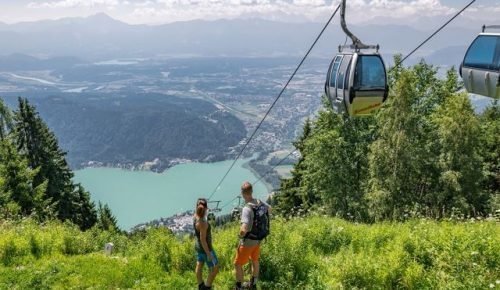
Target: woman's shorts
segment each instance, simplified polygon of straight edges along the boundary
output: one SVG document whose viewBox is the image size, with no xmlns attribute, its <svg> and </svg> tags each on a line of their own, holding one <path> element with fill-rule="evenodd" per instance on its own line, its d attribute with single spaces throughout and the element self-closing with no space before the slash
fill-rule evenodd
<svg viewBox="0 0 500 290">
<path fill-rule="evenodd" d="M 206 263 L 209 268 L 211 268 L 218 264 L 218 259 L 214 250 L 211 251 L 213 258 L 213 260 L 212 261 L 208 261 L 208 256 L 204 253 L 197 252 L 197 261 L 200 262 Z"/>
</svg>

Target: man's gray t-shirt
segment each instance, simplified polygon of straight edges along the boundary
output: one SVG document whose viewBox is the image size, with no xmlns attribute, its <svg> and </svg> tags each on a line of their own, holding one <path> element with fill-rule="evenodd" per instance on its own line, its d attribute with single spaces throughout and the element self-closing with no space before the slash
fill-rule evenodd
<svg viewBox="0 0 500 290">
<path fill-rule="evenodd" d="M 270 207 L 264 202 L 254 199 L 250 202 L 249 202 L 243 207 L 241 217 L 241 221 L 242 225 L 243 223 L 248 225 L 248 232 L 252 231 L 252 227 L 254 219 L 254 213 L 252 209 L 253 206 L 258 205 L 259 202 L 263 203 L 268 209 Z M 246 239 L 242 239 L 240 245 L 242 245 L 246 247 L 254 246 L 260 244 L 260 241 L 256 240 Z"/>
</svg>

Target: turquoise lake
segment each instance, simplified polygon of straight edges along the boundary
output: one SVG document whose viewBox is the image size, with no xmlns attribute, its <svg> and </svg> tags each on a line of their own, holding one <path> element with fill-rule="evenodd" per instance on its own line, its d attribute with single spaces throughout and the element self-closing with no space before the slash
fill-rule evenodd
<svg viewBox="0 0 500 290">
<path fill-rule="evenodd" d="M 146 171 L 134 171 L 112 168 L 89 168 L 75 171 L 74 181 L 82 184 L 91 194 L 92 200 L 108 204 L 117 218 L 121 228 L 127 230 L 138 224 L 162 217 L 166 217 L 189 210 L 193 210 L 197 197 L 208 197 L 231 164 L 232 160 L 213 163 L 190 163 L 177 165 L 160 174 Z M 222 200 L 221 205 L 225 204 L 235 197 L 239 195 L 242 182 L 247 180 L 253 183 L 257 178 L 252 171 L 243 166 L 249 160 L 239 160 L 219 189 L 214 195 L 212 200 Z M 254 186 L 254 195 L 258 197 L 265 197 L 268 192 L 264 183 L 259 183 Z M 223 212 L 229 212 L 232 208 L 232 204 L 225 208 Z"/>
</svg>

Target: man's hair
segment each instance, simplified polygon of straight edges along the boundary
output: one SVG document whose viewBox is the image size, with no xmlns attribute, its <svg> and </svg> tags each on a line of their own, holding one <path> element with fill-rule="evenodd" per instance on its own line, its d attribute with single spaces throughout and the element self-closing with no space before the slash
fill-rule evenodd
<svg viewBox="0 0 500 290">
<path fill-rule="evenodd" d="M 248 195 L 252 194 L 253 193 L 253 189 L 251 183 L 247 181 L 243 183 L 241 187 L 241 193 Z"/>
</svg>

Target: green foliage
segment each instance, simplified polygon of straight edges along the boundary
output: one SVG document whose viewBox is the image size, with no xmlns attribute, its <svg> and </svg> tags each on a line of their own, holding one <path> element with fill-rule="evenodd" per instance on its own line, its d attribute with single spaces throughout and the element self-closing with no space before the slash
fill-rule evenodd
<svg viewBox="0 0 500 290">
<path fill-rule="evenodd" d="M 34 215 L 40 220 L 49 217 L 51 214 L 50 200 L 45 199 L 44 195 L 46 186 L 46 182 L 35 187 L 33 181 L 37 171 L 28 167 L 27 160 L 22 158 L 17 152 L 8 139 L 0 141 L 0 176 L 3 181 L 0 185 L 0 192 L 6 199 L 5 203 L 11 202 L 16 204 L 20 207 L 18 214 L 24 216 Z"/>
<path fill-rule="evenodd" d="M 66 162 L 65 157 L 65 153 L 58 147 L 58 143 L 55 136 L 39 116 L 34 107 L 28 103 L 27 99 L 19 98 L 19 109 L 15 115 L 15 136 L 20 154 L 26 157 L 31 168 L 39 168 L 34 180 L 36 186 L 47 181 L 47 188 L 46 193 L 48 198 L 52 198 L 54 202 L 57 202 L 57 214 L 59 218 L 63 220 L 70 219 L 76 210 L 73 203 L 73 185 L 71 179 L 73 175 Z"/>
<path fill-rule="evenodd" d="M 32 216 L 41 221 L 50 219 L 55 216 L 62 220 L 68 220 L 76 224 L 83 230 L 92 228 L 97 221 L 95 206 L 91 201 L 89 193 L 85 191 L 83 187 L 73 184 L 72 180 L 73 174 L 66 161 L 64 152 L 59 148 L 57 138 L 39 116 L 34 107 L 25 99 L 19 97 L 19 108 L 14 114 L 0 101 L 0 217 L 12 219 L 23 217 Z"/>
<path fill-rule="evenodd" d="M 104 204 L 104 207 L 99 201 L 97 212 L 97 222 L 96 226 L 99 228 L 103 230 L 110 231 L 119 231 L 119 227 L 117 225 L 117 220 L 115 216 L 113 215 L 111 210 L 107 204 Z"/>
<path fill-rule="evenodd" d="M 262 289 L 423 289 L 484 289 L 498 283 L 500 252 L 500 229 L 494 221 L 475 221 L 466 223 L 413 220 L 403 223 L 383 223 L 372 225 L 362 225 L 331 218 L 317 216 L 307 218 L 273 219 L 273 232 L 262 245 L 260 285 Z M 29 289 L 93 288 L 110 289 L 194 289 L 197 283 L 194 274 L 195 259 L 194 241 L 188 237 L 180 238 L 163 229 L 150 229 L 142 235 L 127 236 L 117 232 L 102 231 L 96 228 L 83 232 L 70 223 L 51 222 L 41 226 L 29 219 L 14 223 L 5 223 L 0 226 L 0 288 Z M 237 243 L 238 225 L 234 224 L 214 231 L 214 246 L 220 260 L 221 271 L 215 282 L 216 289 L 229 289 L 234 284 L 233 261 Z M 113 242 L 116 247 L 111 256 L 104 255 L 103 247 L 106 242 Z"/>
<path fill-rule="evenodd" d="M 487 213 L 487 208 L 489 196 L 486 192 L 482 192 L 479 187 L 482 181 L 483 173 L 481 169 L 480 144 L 479 140 L 480 130 L 478 118 L 475 116 L 469 100 L 466 95 L 462 94 L 446 99 L 442 106 L 435 112 L 431 118 L 436 126 L 437 134 L 436 142 L 440 153 L 438 156 L 438 168 L 441 173 L 439 179 L 439 194 L 435 202 L 436 208 L 444 212 L 450 212 L 450 208 L 457 208 L 463 213 L 471 214 L 475 216 Z"/>
<path fill-rule="evenodd" d="M 328 103 L 315 121 L 305 125 L 305 134 L 294 144 L 303 156 L 292 170 L 293 178 L 283 180 L 280 193 L 275 198 L 277 211 L 284 216 L 290 216 L 291 207 L 304 211 L 321 208 L 331 215 L 366 222 L 382 220 L 401 220 L 422 216 L 436 218 L 455 216 L 485 216 L 499 208 L 494 201 L 498 200 L 499 168 L 499 112 L 497 102 L 480 117 L 475 114 L 470 102 L 465 94 L 456 93 L 459 88 L 458 77 L 454 68 L 449 70 L 444 79 L 437 78 L 437 68 L 422 62 L 410 68 L 398 67 L 390 70 L 389 83 L 391 88 L 388 101 L 375 116 L 364 118 L 349 118 L 333 113 Z M 401 56 L 396 56 L 395 63 L 399 62 Z"/>
<path fill-rule="evenodd" d="M 304 150 L 305 146 L 305 142 L 312 132 L 311 122 L 308 118 L 304 125 L 302 136 L 294 144 L 301 156 L 291 172 L 292 177 L 288 179 L 282 179 L 281 184 L 280 193 L 276 196 L 277 200 L 276 206 L 276 210 L 287 216 L 292 216 L 296 214 L 298 209 L 306 209 L 314 204 L 316 200 L 314 193 L 308 192 L 304 192 L 301 184 L 303 177 L 305 154 Z"/>
<path fill-rule="evenodd" d="M 237 145 L 247 134 L 245 124 L 231 113 L 218 110 L 212 103 L 196 98 L 185 98 L 153 93 L 141 94 L 130 93 L 129 97 L 111 96 L 84 95 L 67 97 L 61 96 L 33 100 L 44 119 L 57 136 L 62 147 L 71 152 L 66 160 L 73 166 L 80 166 L 90 161 L 97 161 L 106 164 L 127 164 L 136 165 L 159 158 L 161 162 L 156 169 L 165 170 L 172 159 L 179 158 L 214 161 L 227 159 L 227 149 Z"/>
<path fill-rule="evenodd" d="M 11 130 L 13 126 L 12 112 L 10 110 L 4 103 L 0 98 L 0 141 L 3 141 Z"/>
<path fill-rule="evenodd" d="M 483 189 L 493 196 L 489 211 L 493 212 L 500 209 L 500 149 L 500 103 L 496 100 L 491 106 L 487 108 L 480 118 L 480 122 L 481 132 L 480 136 L 481 146 L 481 154 L 484 162 L 483 167 L 484 174 Z"/>
</svg>

